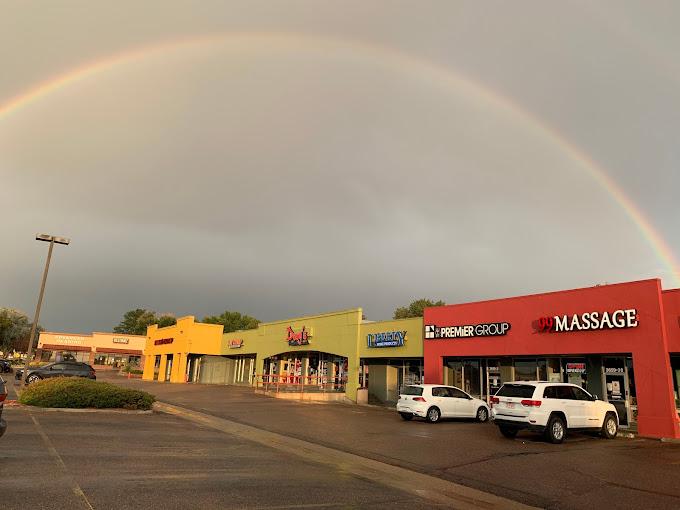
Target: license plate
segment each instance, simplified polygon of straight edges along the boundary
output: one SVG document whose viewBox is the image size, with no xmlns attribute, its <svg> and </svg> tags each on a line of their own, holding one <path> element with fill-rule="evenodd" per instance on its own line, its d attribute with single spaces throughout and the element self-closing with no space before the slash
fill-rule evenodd
<svg viewBox="0 0 680 510">
<path fill-rule="evenodd" d="M 506 402 L 506 406 L 509 408 L 513 408 L 515 407 L 515 403 L 511 402 Z"/>
</svg>

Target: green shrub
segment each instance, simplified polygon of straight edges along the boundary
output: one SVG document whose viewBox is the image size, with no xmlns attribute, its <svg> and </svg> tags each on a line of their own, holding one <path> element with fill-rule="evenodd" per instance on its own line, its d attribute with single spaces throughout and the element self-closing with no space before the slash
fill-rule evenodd
<svg viewBox="0 0 680 510">
<path fill-rule="evenodd" d="M 30 384 L 21 394 L 19 400 L 23 404 L 41 407 L 70 408 L 119 408 L 135 410 L 149 410 L 156 398 L 152 395 L 143 391 L 119 387 L 113 384 L 73 377 L 69 378 L 60 377 L 48 379 Z"/>
<path fill-rule="evenodd" d="M 127 362 L 122 369 L 123 374 L 124 373 L 139 374 L 143 374 L 143 370 L 140 369 L 138 365 L 132 365 L 128 363 Z"/>
</svg>

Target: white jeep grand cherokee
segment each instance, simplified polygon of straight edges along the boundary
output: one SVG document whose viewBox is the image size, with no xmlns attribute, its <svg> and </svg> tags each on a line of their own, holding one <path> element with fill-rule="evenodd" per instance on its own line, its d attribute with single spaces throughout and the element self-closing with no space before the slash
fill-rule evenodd
<svg viewBox="0 0 680 510">
<path fill-rule="evenodd" d="M 504 384 L 490 400 L 492 406 L 491 417 L 505 437 L 514 438 L 519 430 L 525 429 L 543 433 L 551 443 L 562 443 L 568 430 L 599 431 L 602 436 L 610 439 L 616 437 L 618 429 L 618 415 L 615 408 L 612 404 L 599 400 L 577 385 L 562 383 L 536 382 L 513 382 Z"/>
</svg>

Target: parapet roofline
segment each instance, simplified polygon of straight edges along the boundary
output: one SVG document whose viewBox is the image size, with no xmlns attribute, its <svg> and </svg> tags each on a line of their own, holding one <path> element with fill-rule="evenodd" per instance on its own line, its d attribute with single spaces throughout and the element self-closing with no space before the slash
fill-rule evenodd
<svg viewBox="0 0 680 510">
<path fill-rule="evenodd" d="M 162 327 L 158 327 L 158 323 L 149 326 L 157 326 L 157 331 L 169 330 L 167 329 L 178 327 L 180 320 L 191 319 L 195 325 L 210 327 L 218 327 L 223 328 L 223 325 L 219 324 L 204 323 L 196 320 L 195 316 L 190 315 L 176 318 L 176 323 L 173 325 Z M 145 335 L 142 337 L 147 338 L 147 336 Z"/>
<path fill-rule="evenodd" d="M 75 333 L 57 332 L 43 331 L 39 333 L 42 334 L 58 335 L 69 336 L 74 336 L 91 337 L 92 333 L 89 334 Z"/>
<path fill-rule="evenodd" d="M 433 307 L 428 307 L 428 309 L 442 309 L 450 307 L 462 307 L 474 305 L 494 303 L 524 298 L 530 298 L 560 294 L 572 293 L 600 288 L 607 288 L 653 282 L 657 282 L 661 292 L 665 292 L 661 287 L 661 281 L 659 277 L 625 282 L 619 282 L 611 284 L 593 285 L 593 286 L 545 292 L 511 296 L 502 298 L 496 298 L 484 300 L 454 303 Z M 680 289 L 671 289 L 674 290 L 680 290 Z"/>
<path fill-rule="evenodd" d="M 93 332 L 92 335 L 96 334 L 103 335 L 108 335 L 126 337 L 131 337 L 146 338 L 146 335 L 124 334 L 126 333 L 105 332 Z"/>
<path fill-rule="evenodd" d="M 232 332 L 224 333 L 226 335 L 250 331 L 254 331 L 263 326 L 268 326 L 282 324 L 289 324 L 295 322 L 302 322 L 308 320 L 323 318 L 337 315 L 341 315 L 350 313 L 363 312 L 362 308 L 355 308 L 338 311 L 330 312 L 321 314 L 292 318 L 269 322 L 263 322 L 259 323 L 257 328 L 242 330 L 237 330 Z"/>
</svg>

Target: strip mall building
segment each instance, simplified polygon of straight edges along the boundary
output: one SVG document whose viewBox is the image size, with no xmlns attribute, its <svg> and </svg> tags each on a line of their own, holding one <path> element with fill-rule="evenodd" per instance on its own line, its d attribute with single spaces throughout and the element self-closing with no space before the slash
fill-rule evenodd
<svg viewBox="0 0 680 510">
<path fill-rule="evenodd" d="M 54 361 L 69 360 L 80 361 L 93 365 L 98 369 L 119 368 L 128 363 L 135 366 L 143 366 L 143 352 L 146 342 L 146 337 L 142 336 L 111 333 L 94 332 L 88 335 L 82 334 L 47 332 L 41 332 L 39 338 L 35 359 L 41 361 Z"/>
<path fill-rule="evenodd" d="M 255 329 L 223 334 L 222 326 L 198 323 L 192 316 L 180 318 L 175 326 L 160 328 L 154 326 L 148 327 L 147 356 L 143 378 L 149 380 L 222 384 L 251 385 L 260 391 L 277 396 L 291 398 L 368 400 L 378 403 L 395 403 L 401 386 L 423 382 L 422 318 L 377 322 L 364 321 L 361 308 L 349 310 L 261 324 Z"/>
<path fill-rule="evenodd" d="M 615 405 L 623 428 L 635 423 L 641 436 L 680 438 L 680 424 L 677 413 L 680 377 L 680 290 L 662 291 L 659 279 L 634 282 L 425 309 L 424 318 L 379 322 L 365 322 L 359 309 L 261 324 L 257 329 L 223 334 L 221 326 L 196 323 L 192 317 L 179 318 L 178 325 L 166 328 L 149 327 L 144 378 L 149 380 L 250 385 L 272 394 L 313 398 L 333 396 L 361 401 L 384 403 L 394 403 L 403 385 L 423 382 L 456 385 L 474 396 L 487 400 L 505 382 L 517 380 L 543 380 L 575 383 Z"/>
<path fill-rule="evenodd" d="M 680 290 L 662 291 L 659 279 L 642 281 L 426 309 L 424 316 L 424 336 L 425 378 L 427 382 L 441 382 L 457 386 L 476 396 L 487 399 L 504 382 L 515 380 L 543 380 L 575 383 L 615 405 L 623 428 L 636 421 L 641 436 L 680 438 L 680 429 L 676 404 L 680 374 Z"/>
</svg>

